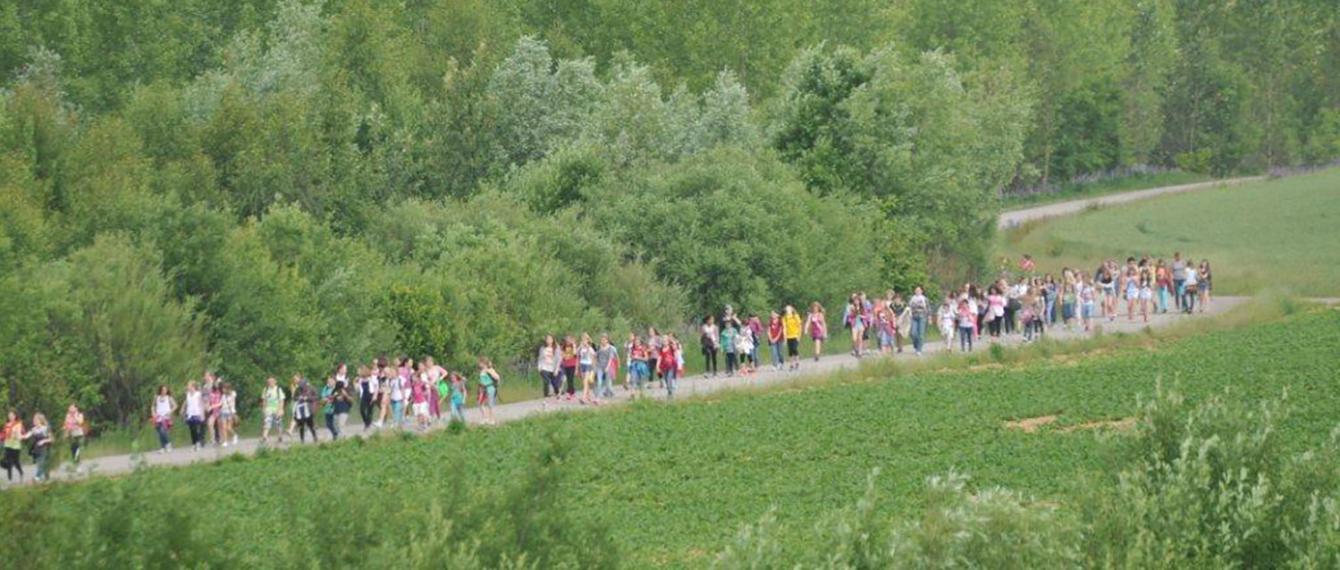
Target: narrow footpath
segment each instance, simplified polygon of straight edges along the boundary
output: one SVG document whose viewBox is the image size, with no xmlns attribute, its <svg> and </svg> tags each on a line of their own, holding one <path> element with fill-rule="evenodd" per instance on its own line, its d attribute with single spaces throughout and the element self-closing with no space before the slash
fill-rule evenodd
<svg viewBox="0 0 1340 570">
<path fill-rule="evenodd" d="M 880 358 L 913 359 L 909 340 L 903 353 L 886 356 L 874 354 L 858 359 L 848 354 L 825 356 L 816 361 L 812 358 L 804 359 L 800 371 L 776 371 L 765 364 L 756 375 L 706 378 L 699 374 L 680 381 L 675 399 L 685 400 L 725 390 L 781 385 L 858 366 L 862 361 Z M 217 461 L 238 454 L 254 454 L 261 445 L 259 439 L 249 438 L 227 448 L 212 447 L 201 450 L 175 449 L 167 453 L 151 452 L 100 457 L 86 460 L 75 471 L 68 464 L 52 471 L 52 479 L 72 479 L 128 473 L 140 466 L 180 466 Z M 503 404 L 494 409 L 498 423 L 512 422 L 543 413 L 573 413 L 624 405 L 632 400 L 632 393 L 616 386 L 616 396 L 599 406 L 539 399 Z M 1138 332 L 1145 327 L 1162 328 L 1187 319 L 1198 319 L 1223 313 L 1246 301 L 1246 297 L 1218 297 L 1211 303 L 1207 312 L 1188 316 L 1175 313 L 1151 315 L 1149 324 L 1120 317 L 1115 322 L 1100 322 L 1103 333 Z M 390 428 L 364 430 L 356 415 L 352 415 L 344 437 L 371 437 Z M 1088 337 L 1086 333 L 1056 327 L 1047 332 L 1048 337 L 1061 340 L 1072 340 Z M 936 341 L 925 346 L 925 358 L 944 352 L 945 343 Z M 478 425 L 482 419 L 481 412 L 472 404 L 467 410 L 467 424 Z M 286 439 L 284 444 L 271 444 L 272 451 L 305 445 Z M 645 394 L 660 401 L 666 397 L 664 389 L 649 389 Z M 1010 346 L 1019 345 L 1023 340 L 1017 335 L 1000 342 Z M 984 340 L 975 349 L 980 352 L 988 349 L 989 342 Z M 329 433 L 320 428 L 321 441 L 329 441 Z M 802 342 L 802 352 L 810 347 L 808 342 Z M 702 358 L 691 354 L 685 358 Z"/>
</svg>

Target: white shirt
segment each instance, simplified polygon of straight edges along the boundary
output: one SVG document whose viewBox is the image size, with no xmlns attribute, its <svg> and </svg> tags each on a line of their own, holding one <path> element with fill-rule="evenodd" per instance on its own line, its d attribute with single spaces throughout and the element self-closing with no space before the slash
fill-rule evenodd
<svg viewBox="0 0 1340 570">
<path fill-rule="evenodd" d="M 1197 270 L 1193 267 L 1188 266 L 1185 270 L 1185 285 L 1197 285 L 1198 281 L 1196 280 L 1198 279 Z"/>
<path fill-rule="evenodd" d="M 155 397 L 154 415 L 158 418 L 165 418 L 170 416 L 172 411 L 172 400 L 170 396 L 160 395 Z"/>
<path fill-rule="evenodd" d="M 404 392 L 404 379 L 398 376 L 394 376 L 389 380 L 390 384 L 390 396 L 392 401 L 402 401 L 405 399 Z"/>
<path fill-rule="evenodd" d="M 204 414 L 204 402 L 203 393 L 199 391 L 190 392 L 188 391 L 185 399 L 186 417 L 199 417 L 203 418 Z"/>
</svg>

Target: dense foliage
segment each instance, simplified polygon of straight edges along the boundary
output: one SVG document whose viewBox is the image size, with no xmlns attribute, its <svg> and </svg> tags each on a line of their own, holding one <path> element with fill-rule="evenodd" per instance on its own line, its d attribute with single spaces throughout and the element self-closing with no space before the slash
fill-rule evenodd
<svg viewBox="0 0 1340 570">
<path fill-rule="evenodd" d="M 1217 173 L 1329 160 L 1340 154 L 1340 17 L 1328 1 L 1239 2 L 1001 0 L 957 7 L 931 0 L 805 2 L 441 0 L 35 1 L 0 4 L 0 405 L 55 410 L 73 399 L 93 409 L 96 421 L 127 421 L 156 382 L 180 383 L 207 365 L 251 387 L 265 374 L 320 373 L 336 360 L 364 359 L 383 351 L 431 352 L 456 365 L 481 352 L 500 359 L 526 354 L 541 332 L 674 324 L 729 302 L 759 310 L 782 303 L 832 302 L 848 289 L 953 282 L 984 267 L 999 191 L 1118 167 L 1151 164 Z"/>
<path fill-rule="evenodd" d="M 186 468 L 147 469 L 130 476 L 10 490 L 0 508 L 0 531 L 12 537 L 42 537 L 0 543 L 4 558 L 75 567 L 161 565 L 166 560 L 208 561 L 212 567 L 294 566 L 305 560 L 356 566 L 429 565 L 424 556 L 479 556 L 483 567 L 498 567 L 506 556 L 545 560 L 539 566 L 705 566 L 718 557 L 726 567 L 777 567 L 779 560 L 828 567 L 886 567 L 949 557 L 992 567 L 1168 567 L 1246 565 L 1333 567 L 1340 520 L 1333 357 L 1340 334 L 1340 312 L 1321 309 L 1229 330 L 1197 331 L 1179 340 L 1140 336 L 1092 342 L 1106 355 L 1080 353 L 1003 365 L 982 362 L 943 373 L 924 366 L 913 373 L 862 381 L 815 383 L 782 390 L 728 394 L 707 401 L 643 404 L 588 414 L 552 414 L 485 430 L 446 431 L 426 437 L 387 437 L 302 448 Z M 1006 420 L 1056 415 L 1058 420 L 1035 434 L 1007 428 Z M 1137 417 L 1138 435 L 1082 427 L 1091 422 Z"/>
</svg>

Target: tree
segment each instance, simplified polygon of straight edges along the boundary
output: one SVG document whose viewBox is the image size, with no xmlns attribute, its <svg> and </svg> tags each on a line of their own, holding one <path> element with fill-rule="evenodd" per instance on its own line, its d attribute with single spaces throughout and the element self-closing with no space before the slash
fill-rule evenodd
<svg viewBox="0 0 1340 570">
<path fill-rule="evenodd" d="M 200 321 L 193 314 L 191 305 L 172 300 L 168 281 L 161 272 L 159 259 L 151 249 L 135 245 L 124 235 L 101 235 L 88 247 L 70 255 L 69 293 L 80 318 L 74 329 L 91 360 L 91 372 L 102 394 L 96 410 L 98 417 L 116 419 L 122 426 L 130 423 L 145 407 L 158 384 L 177 385 L 199 373 L 205 363 L 206 355 Z"/>
</svg>

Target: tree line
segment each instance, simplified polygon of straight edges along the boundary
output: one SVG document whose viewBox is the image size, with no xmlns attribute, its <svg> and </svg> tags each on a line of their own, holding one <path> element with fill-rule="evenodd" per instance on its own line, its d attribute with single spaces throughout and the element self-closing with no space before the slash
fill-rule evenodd
<svg viewBox="0 0 1340 570">
<path fill-rule="evenodd" d="M 383 353 L 435 354 L 450 363 L 528 353 L 538 330 L 612 330 L 684 320 L 730 303 L 753 308 L 838 299 L 865 286 L 955 283 L 983 269 L 1000 192 L 1124 166 L 1159 165 L 1222 175 L 1340 157 L 1340 20 L 1327 1 L 1200 2 L 1187 0 L 1004 0 L 954 7 L 930 0 L 717 2 L 413 0 L 390 5 L 366 0 L 131 1 L 71 3 L 39 0 L 0 7 L 0 404 L 56 410 L 76 400 L 100 422 L 131 422 L 156 383 L 179 383 L 209 367 L 239 381 L 293 373 L 324 374 L 333 362 Z"/>
</svg>

